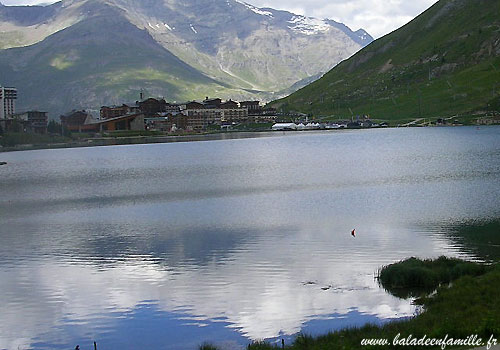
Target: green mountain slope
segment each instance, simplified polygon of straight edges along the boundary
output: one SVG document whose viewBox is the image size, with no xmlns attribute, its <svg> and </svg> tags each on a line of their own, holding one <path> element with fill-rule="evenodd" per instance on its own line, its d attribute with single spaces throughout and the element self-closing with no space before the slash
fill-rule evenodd
<svg viewBox="0 0 500 350">
<path fill-rule="evenodd" d="M 369 115 L 373 118 L 389 120 L 413 120 L 419 118 L 450 116 L 478 111 L 500 110 L 500 0 L 441 0 L 408 24 L 372 43 L 349 59 L 341 63 L 317 81 L 283 99 L 275 101 L 270 104 L 285 111 L 291 110 L 333 117 L 349 117 L 353 115 Z"/>
<path fill-rule="evenodd" d="M 43 41 L 31 46 L 0 51 L 1 80 L 9 82 L 11 86 L 23 87 L 19 94 L 18 106 L 23 106 L 60 113 L 74 108 L 97 107 L 105 104 L 137 101 L 141 89 L 154 96 L 164 96 L 170 100 L 199 97 L 199 87 L 203 87 L 203 93 L 210 92 L 229 91 L 229 87 L 210 78 L 183 62 L 159 44 L 145 31 L 139 29 L 126 20 L 117 10 L 104 6 L 101 10 L 101 15 L 82 21 L 47 38 Z"/>
</svg>

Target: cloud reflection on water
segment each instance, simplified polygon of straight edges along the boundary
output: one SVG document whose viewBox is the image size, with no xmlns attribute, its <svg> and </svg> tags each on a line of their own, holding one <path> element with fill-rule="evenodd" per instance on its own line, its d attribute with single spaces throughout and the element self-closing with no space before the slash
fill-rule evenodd
<svg viewBox="0 0 500 350">
<path fill-rule="evenodd" d="M 200 322 L 221 319 L 250 339 L 272 338 L 282 334 L 295 334 L 306 322 L 336 313 L 343 316 L 353 310 L 382 319 L 409 316 L 415 311 L 409 302 L 390 296 L 377 286 L 374 274 L 380 262 L 402 257 L 404 253 L 394 253 L 399 243 L 391 244 L 382 234 L 361 245 L 356 253 L 350 252 L 351 240 L 347 235 L 331 240 L 331 230 L 325 229 L 312 234 L 308 230 L 286 227 L 257 231 L 251 229 L 235 233 L 234 244 L 224 239 L 228 246 L 219 247 L 216 255 L 210 245 L 198 245 L 199 249 L 194 251 L 185 237 L 197 237 L 203 231 L 170 236 L 160 234 L 149 236 L 143 250 L 138 249 L 136 242 L 129 242 L 132 251 L 121 259 L 118 251 L 109 251 L 123 232 L 118 228 L 96 242 L 92 242 L 92 237 L 76 251 L 70 251 L 56 260 L 43 255 L 31 262 L 24 262 L 21 266 L 0 269 L 3 321 L 1 326 L 2 346 L 8 348 L 44 334 L 51 334 L 51 329 L 60 328 L 69 323 L 78 324 L 90 334 L 99 334 L 97 325 L 113 330 L 113 314 L 131 312 L 146 301 L 151 301 L 161 311 L 193 317 Z M 432 255 L 447 249 L 450 242 L 413 238 L 414 245 Z M 91 259 L 91 253 L 98 259 L 96 243 L 103 246 L 106 254 L 100 261 Z M 380 257 L 379 246 L 388 251 L 387 257 Z M 413 233 L 401 231 L 402 239 L 407 239 Z M 327 291 L 321 288 L 331 286 Z M 230 232 L 220 234 L 230 236 Z"/>
</svg>

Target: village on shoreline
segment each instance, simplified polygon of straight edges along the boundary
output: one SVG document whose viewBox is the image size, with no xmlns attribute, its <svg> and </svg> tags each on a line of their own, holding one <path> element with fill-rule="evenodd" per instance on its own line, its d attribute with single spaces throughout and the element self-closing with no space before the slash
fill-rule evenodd
<svg viewBox="0 0 500 350">
<path fill-rule="evenodd" d="M 53 124 L 51 128 L 50 123 L 60 124 L 61 134 L 75 132 L 93 134 L 120 131 L 144 131 L 161 132 L 166 134 L 201 133 L 220 131 L 234 131 L 242 128 L 256 131 L 265 130 L 313 130 L 324 129 L 357 128 L 388 126 L 387 122 L 378 123 L 373 121 L 367 116 L 339 120 L 335 122 L 320 120 L 310 115 L 298 112 L 290 113 L 279 112 L 274 108 L 266 107 L 256 100 L 239 102 L 231 100 L 224 101 L 220 98 L 212 98 L 206 97 L 202 102 L 192 101 L 181 103 L 168 103 L 164 98 L 143 98 L 142 92 L 139 100 L 132 103 L 125 103 L 115 106 L 101 106 L 98 116 L 91 111 L 81 110 L 74 110 L 66 114 L 59 116 L 59 120 L 49 120 L 46 112 L 32 111 L 21 113 L 15 113 L 15 101 L 17 97 L 17 90 L 9 87 L 11 94 L 8 103 L 9 109 L 0 120 L 0 126 L 4 132 L 24 132 L 41 134 L 52 133 L 56 131 Z"/>
<path fill-rule="evenodd" d="M 163 98 L 144 98 L 142 91 L 137 101 L 113 106 L 102 106 L 99 111 L 75 110 L 60 116 L 58 120 L 49 120 L 47 113 L 34 110 L 20 113 L 16 112 L 17 89 L 0 87 L 0 97 L 1 112 L 0 119 L 0 151 L 23 150 L 30 149 L 78 147 L 121 144 L 193 141 L 207 139 L 207 135 L 243 132 L 330 130 L 394 127 L 429 126 L 454 126 L 465 125 L 457 116 L 430 119 L 420 118 L 403 124 L 399 123 L 371 119 L 368 115 L 339 118 L 315 116 L 298 112 L 284 112 L 264 105 L 259 101 L 237 101 L 206 97 L 203 101 L 191 101 L 183 103 L 169 103 Z M 500 124 L 499 116 L 489 117 L 477 116 L 469 120 L 475 125 Z"/>
</svg>

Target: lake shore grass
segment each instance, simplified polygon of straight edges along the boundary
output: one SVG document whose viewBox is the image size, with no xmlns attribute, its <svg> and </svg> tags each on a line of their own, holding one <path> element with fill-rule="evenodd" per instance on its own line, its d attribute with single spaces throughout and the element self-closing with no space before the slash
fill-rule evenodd
<svg viewBox="0 0 500 350">
<path fill-rule="evenodd" d="M 381 268 L 378 274 L 379 281 L 384 288 L 390 293 L 401 298 L 416 297 L 433 292 L 438 287 L 442 284 L 449 283 L 463 276 L 478 276 L 483 274 L 492 267 L 489 265 L 476 263 L 459 259 L 442 256 L 435 260 L 429 259 L 422 260 L 413 257 L 400 262 L 388 265 Z"/>
<path fill-rule="evenodd" d="M 321 350 L 398 349 L 439 349 L 441 346 L 420 346 L 412 343 L 424 338 L 429 339 L 468 339 L 468 343 L 458 346 L 449 346 L 445 348 L 462 348 L 467 349 L 479 346 L 477 342 L 480 337 L 485 350 L 488 342 L 492 337 L 500 342 L 500 298 L 498 294 L 500 287 L 500 264 L 485 264 L 442 257 L 435 260 L 421 260 L 412 258 L 383 267 L 380 271 L 379 280 L 383 287 L 392 293 L 398 294 L 400 290 L 412 290 L 411 295 L 421 295 L 414 301 L 424 309 L 416 316 L 379 325 L 368 324 L 359 328 L 347 328 L 317 337 L 301 334 L 291 344 L 285 345 L 285 349 L 296 350 Z M 247 350 L 259 350 L 280 349 L 282 345 L 259 341 L 248 345 Z M 370 340 L 378 340 L 387 344 L 367 344 Z M 428 290 L 422 294 L 422 289 Z"/>
</svg>

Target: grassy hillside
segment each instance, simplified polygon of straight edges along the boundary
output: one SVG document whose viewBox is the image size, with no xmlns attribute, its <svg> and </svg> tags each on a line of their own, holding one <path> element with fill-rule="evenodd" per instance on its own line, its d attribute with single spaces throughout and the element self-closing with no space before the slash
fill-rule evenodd
<svg viewBox="0 0 500 350">
<path fill-rule="evenodd" d="M 286 98 L 272 102 L 273 106 L 286 111 L 297 111 L 332 117 L 349 117 L 353 115 L 368 115 L 377 119 L 408 121 L 420 118 L 443 117 L 480 111 L 500 111 L 500 0 L 441 0 L 432 7 L 406 25 L 367 46 L 355 55 L 337 66 L 320 79 Z"/>
</svg>

